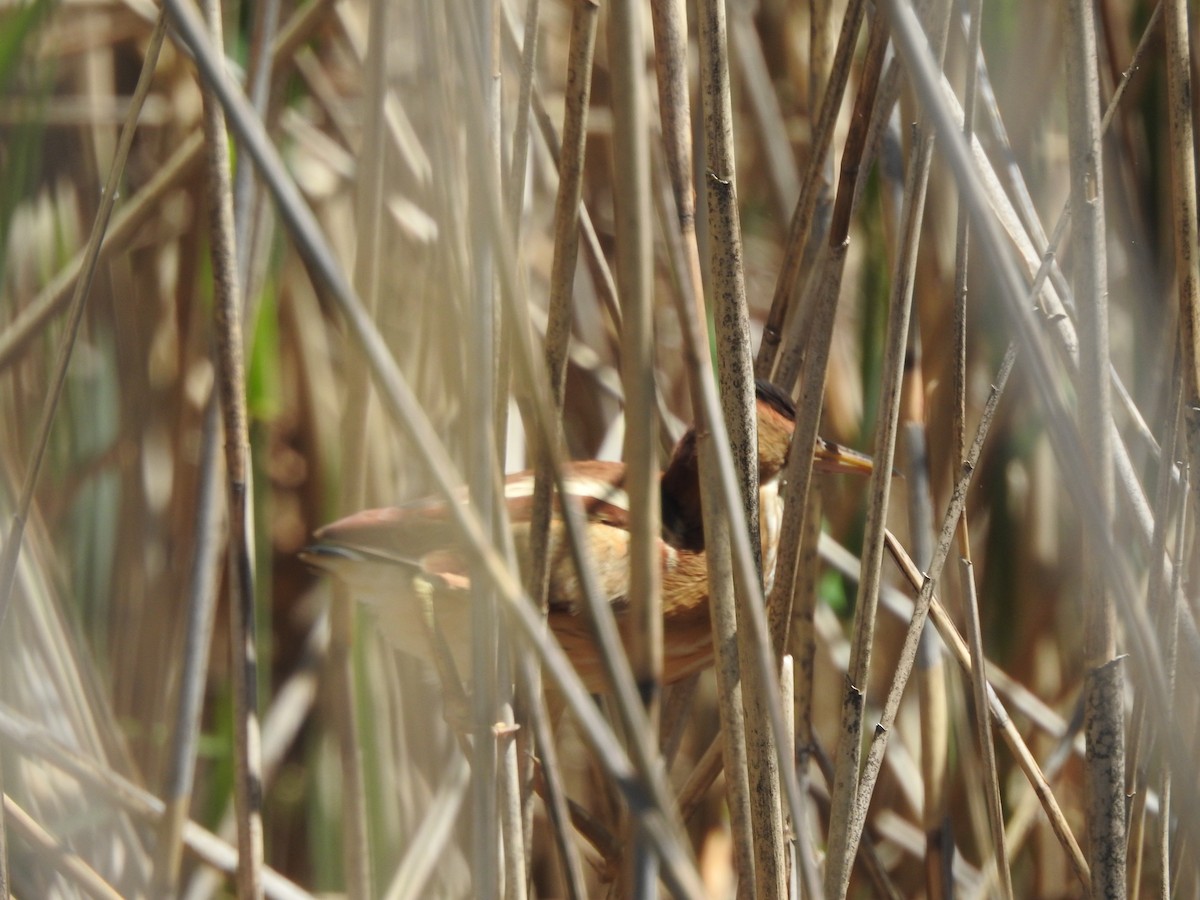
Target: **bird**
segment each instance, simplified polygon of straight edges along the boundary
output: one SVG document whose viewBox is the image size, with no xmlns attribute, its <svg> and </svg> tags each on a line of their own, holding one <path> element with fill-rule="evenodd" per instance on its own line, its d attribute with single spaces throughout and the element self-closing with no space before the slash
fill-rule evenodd
<svg viewBox="0 0 1200 900">
<path fill-rule="evenodd" d="M 399 506 L 360 511 L 320 528 L 301 556 L 311 566 L 340 580 L 355 599 L 374 609 L 383 638 L 399 650 L 435 664 L 434 638 L 444 636 L 459 673 L 469 672 L 471 607 L 469 566 L 460 535 L 444 502 L 425 498 Z M 663 684 L 671 684 L 708 667 L 713 659 L 697 453 L 697 434 L 693 427 L 680 439 L 660 480 L 663 533 L 657 542 L 661 561 L 663 620 Z M 579 500 L 586 515 L 586 539 L 599 589 L 613 609 L 624 641 L 630 626 L 628 611 L 629 505 L 624 489 L 625 467 L 621 462 L 586 460 L 563 464 L 565 490 Z M 599 695 L 608 692 L 605 671 L 590 625 L 556 500 L 550 527 L 548 559 L 548 624 L 588 690 Z M 770 589 L 783 507 L 779 487 L 795 424 L 795 408 L 785 391 L 761 379 L 756 384 L 760 518 L 764 584 Z M 518 561 L 527 561 L 534 485 L 532 471 L 506 477 L 505 501 Z M 817 471 L 863 474 L 871 472 L 870 458 L 831 441 L 818 439 L 813 452 Z"/>
</svg>

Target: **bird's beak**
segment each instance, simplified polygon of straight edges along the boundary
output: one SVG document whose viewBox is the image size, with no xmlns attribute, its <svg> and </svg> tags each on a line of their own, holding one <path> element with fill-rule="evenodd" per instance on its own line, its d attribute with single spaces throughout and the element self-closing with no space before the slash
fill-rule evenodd
<svg viewBox="0 0 1200 900">
<path fill-rule="evenodd" d="M 866 455 L 829 440 L 818 437 L 814 453 L 814 468 L 820 472 L 869 475 L 874 468 L 872 459 Z"/>
</svg>

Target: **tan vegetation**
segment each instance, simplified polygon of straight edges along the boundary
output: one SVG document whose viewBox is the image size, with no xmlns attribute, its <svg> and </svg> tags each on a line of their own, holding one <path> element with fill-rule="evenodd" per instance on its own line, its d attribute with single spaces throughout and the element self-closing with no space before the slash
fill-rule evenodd
<svg viewBox="0 0 1200 900">
<path fill-rule="evenodd" d="M 193 7 L 182 0 L 12 0 L 0 7 L 0 749 L 6 888 L 19 897 L 62 896 L 644 896 L 648 885 L 715 896 L 1192 896 L 1200 892 L 1198 746 L 1197 491 L 1188 473 L 1200 459 L 1200 356 L 1192 74 L 1198 71 L 1186 3 L 923 3 L 927 40 L 908 2 L 609 0 L 342 0 Z M 490 499 L 497 473 L 593 457 L 630 462 L 632 598 L 632 667 L 644 684 L 656 672 L 655 475 L 692 422 L 698 421 L 718 667 L 639 703 L 631 682 L 593 701 L 536 627 L 537 565 L 516 566 Z M 466 483 L 475 501 L 455 514 L 477 593 L 475 671 L 459 678 L 392 651 L 373 620 L 297 557 L 320 525 L 356 510 L 445 493 Z M 777 578 L 763 598 L 741 506 L 755 373 L 798 401 Z M 816 433 L 873 455 L 871 480 L 810 473 Z M 235 65 L 219 72 L 202 15 Z M 773 646 L 791 654 L 780 685 Z"/>
</svg>

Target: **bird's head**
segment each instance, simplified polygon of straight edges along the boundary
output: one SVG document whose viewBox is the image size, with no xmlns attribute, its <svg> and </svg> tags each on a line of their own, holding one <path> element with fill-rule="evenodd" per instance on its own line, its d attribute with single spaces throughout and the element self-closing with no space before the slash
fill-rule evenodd
<svg viewBox="0 0 1200 900">
<path fill-rule="evenodd" d="M 696 432 L 693 427 L 681 439 L 661 480 L 661 498 L 664 533 L 672 544 L 682 549 L 703 550 L 703 539 Z M 757 379 L 756 384 L 756 423 L 758 443 L 758 472 L 760 485 L 769 485 L 777 479 L 786 464 L 795 425 L 795 406 L 786 392 L 768 381 Z M 869 474 L 872 468 L 871 458 L 819 437 L 814 448 L 814 467 L 817 471 Z"/>
</svg>

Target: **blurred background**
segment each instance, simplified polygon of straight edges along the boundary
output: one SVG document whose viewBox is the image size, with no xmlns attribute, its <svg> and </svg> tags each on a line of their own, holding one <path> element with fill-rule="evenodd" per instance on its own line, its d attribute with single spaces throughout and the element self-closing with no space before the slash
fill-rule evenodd
<svg viewBox="0 0 1200 900">
<path fill-rule="evenodd" d="M 169 776 L 187 639 L 207 645 L 199 735 L 187 754 L 196 771 L 186 817 L 232 845 L 233 710 L 224 552 L 202 554 L 205 453 L 221 452 L 207 413 L 215 399 L 213 285 L 199 85 L 193 65 L 169 35 L 153 75 L 53 421 L 0 640 L 0 725 L 4 791 L 50 843 L 6 808 L 9 875 L 17 896 L 71 896 L 84 891 L 62 854 L 81 859 L 122 895 L 148 894 L 161 848 L 160 805 Z M 273 142 L 459 470 L 467 471 L 473 435 L 466 411 L 472 327 L 472 122 L 484 116 L 471 84 L 478 4 L 416 0 L 231 3 L 224 3 L 224 49 L 240 77 L 259 72 L 258 111 Z M 329 586 L 296 557 L 317 527 L 347 512 L 347 496 L 379 507 L 430 494 L 433 485 L 410 444 L 368 398 L 361 430 L 346 428 L 344 412 L 363 397 L 360 350 L 231 138 L 243 293 L 260 705 L 263 714 L 265 862 L 292 884 L 268 886 L 278 896 L 345 891 L 344 804 L 337 719 L 346 696 L 330 689 Z M 6 531 L 33 459 L 73 287 L 158 10 L 146 0 L 10 0 L 0 6 L 0 503 Z M 1030 371 L 1019 360 L 983 449 L 966 505 L 985 647 L 1014 719 L 1077 835 L 1086 829 L 1078 721 L 1083 674 L 1081 513 L 1065 487 Z M 1155 504 L 1159 453 L 1173 409 L 1177 324 L 1163 31 L 1150 2 L 1102 0 L 1096 6 L 1101 109 L 1132 70 L 1103 146 L 1111 363 L 1128 398 L 1115 417 L 1138 481 Z M 351 655 L 373 894 L 471 896 L 470 821 L 458 748 L 433 671 L 386 648 L 368 616 L 358 618 Z M 845 7 L 841 0 L 729 2 L 728 15 L 737 188 L 754 350 L 769 312 Z M 990 852 L 968 683 L 950 658 L 935 648 L 919 675 L 940 682 L 949 724 L 930 739 L 912 686 L 902 706 L 866 830 L 882 879 L 856 868 L 851 895 L 937 896 L 927 871 L 929 829 L 948 836 L 958 891 L 981 896 Z M 1052 232 L 1070 190 L 1061 5 L 1014 0 L 984 8 L 977 122 L 981 144 L 1029 232 Z M 879 134 L 852 221 L 829 360 L 821 434 L 869 453 L 879 409 L 882 352 L 916 104 L 906 87 Z M 613 318 L 614 178 L 607 3 L 601 6 L 587 130 L 582 202 L 590 218 L 575 275 L 563 427 L 571 457 L 621 459 L 624 434 L 619 332 Z M 545 334 L 559 150 L 573 2 L 540 0 L 526 165 L 513 166 L 526 2 L 495 3 L 501 188 L 511 210 L 518 280 L 537 335 Z M 925 425 L 935 529 L 946 506 L 954 467 L 954 271 L 958 198 L 951 172 L 935 152 L 916 269 L 904 417 Z M 1164 880 L 1158 847 L 1159 728 L 1134 682 L 1129 686 L 1130 889 L 1189 894 L 1200 886 L 1173 844 Z M 1083 891 L 1008 748 L 997 746 L 1016 895 L 1077 897 Z M 818 744 L 833 755 L 857 583 L 824 562 L 808 576 L 819 594 L 812 718 Z M 965 367 L 968 442 L 1012 334 L 994 274 L 976 253 L 969 274 Z M 662 460 L 692 419 L 662 225 L 655 232 L 655 382 L 659 388 Z M 688 825 L 712 897 L 731 891 L 729 832 L 720 778 Z M 824 531 L 858 554 L 866 515 L 866 480 L 818 476 Z M 617 800 L 567 721 L 559 746 L 571 796 L 611 828 Z M 188 896 L 232 895 L 228 853 L 185 830 L 177 891 Z M 825 232 L 868 39 L 862 26 L 826 163 L 820 165 L 815 249 Z M 702 679 L 672 776 L 677 787 L 718 728 L 711 674 Z M 867 715 L 878 716 L 908 620 L 882 610 Z M 709 258 L 693 14 L 692 101 L 700 258 Z M 944 71 L 960 94 L 969 64 L 965 9 L 952 6 Z M 548 841 L 533 841 L 531 874 L 538 896 L 562 896 L 562 872 Z M 529 466 L 522 408 L 505 389 L 507 472 Z M 1126 516 L 1117 525 L 1143 603 L 1156 569 Z M 889 525 L 911 550 L 909 507 L 922 483 L 908 476 L 894 480 Z M 929 811 L 922 762 L 932 738 L 949 761 L 941 811 Z M 435 810 L 449 810 L 446 845 L 421 865 L 407 854 Z M 210 635 L 187 615 L 206 565 L 219 599 Z M 590 890 L 605 894 L 617 862 L 581 841 Z M 644 59 L 654 134 L 659 120 L 648 4 Z M 1196 702 L 1187 696 L 1173 724 L 1185 745 L 1195 746 Z M 817 833 L 823 836 L 827 780 L 813 767 Z M 961 622 L 958 575 L 939 591 Z M 1153 510 L 1174 534 L 1175 500 Z M 1060 258 L 1068 280 L 1076 262 L 1067 235 Z M 893 567 L 886 581 L 914 596 Z"/>
</svg>

